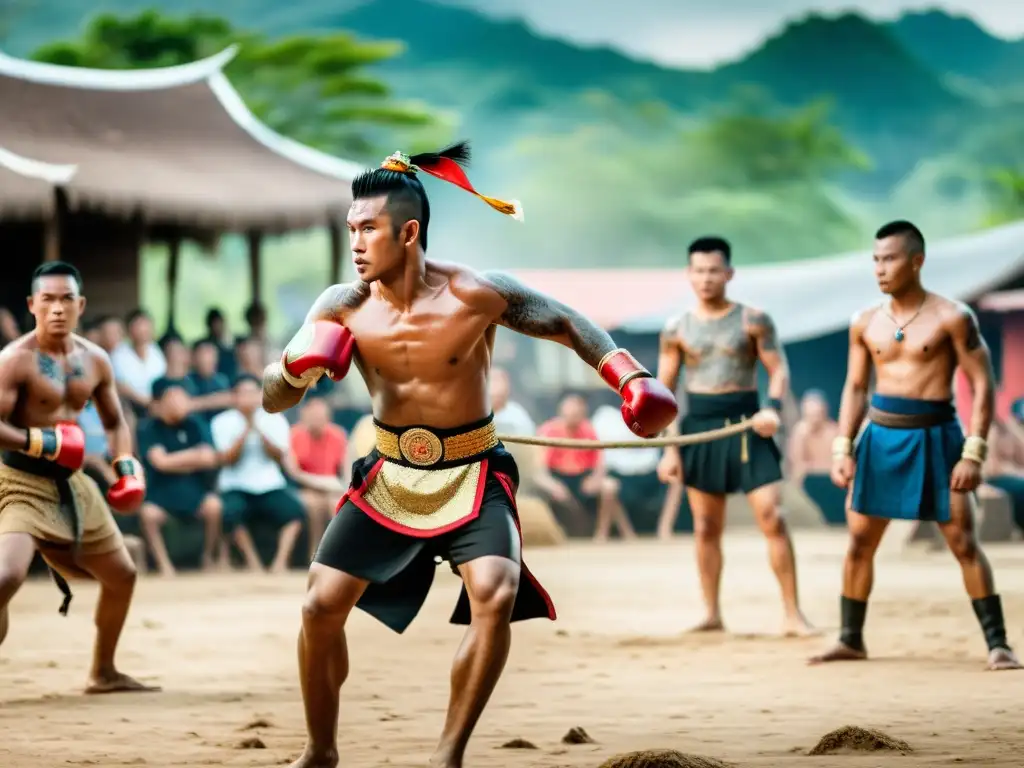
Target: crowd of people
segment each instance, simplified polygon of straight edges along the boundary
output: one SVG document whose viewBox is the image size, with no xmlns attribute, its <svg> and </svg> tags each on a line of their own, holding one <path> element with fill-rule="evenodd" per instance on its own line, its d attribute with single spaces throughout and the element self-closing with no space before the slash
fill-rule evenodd
<svg viewBox="0 0 1024 768">
<path fill-rule="evenodd" d="M 161 575 L 173 575 L 178 567 L 163 538 L 167 523 L 195 521 L 203 530 L 202 568 L 230 568 L 233 548 L 247 569 L 280 571 L 288 568 L 303 529 L 307 549 L 299 555 L 310 559 L 347 483 L 350 463 L 368 450 L 373 433 L 359 427 L 370 420 L 368 408 L 353 407 L 328 379 L 291 414 L 268 414 L 261 408 L 260 383 L 264 364 L 280 356 L 280 348 L 268 337 L 264 308 L 254 304 L 245 312 L 248 334 L 234 338 L 228 333 L 223 313 L 213 308 L 206 315 L 207 334 L 189 344 L 172 329 L 157 341 L 152 316 L 140 308 L 123 319 L 107 315 L 88 322 L 82 332 L 110 354 L 126 414 L 133 427 L 148 479 L 147 499 L 136 521 L 120 518 L 140 566 L 147 559 Z M 638 530 L 654 530 L 660 538 L 671 538 L 687 505 L 682 485 L 658 481 L 659 448 L 586 450 L 516 448 L 521 454 L 522 492 L 542 496 L 569 537 L 635 539 Z M 619 414 L 615 392 L 566 392 L 552 417 L 542 421 L 514 396 L 511 378 L 505 370 L 494 369 L 490 391 L 498 433 L 617 441 L 633 439 Z M 832 446 L 838 427 L 824 393 L 812 390 L 802 396 L 798 420 L 788 428 L 784 454 L 788 482 L 802 487 L 831 524 L 843 524 L 845 493 L 829 480 Z M 994 425 L 981 496 L 1009 496 L 1018 525 L 1024 527 L 1024 426 L 1017 417 Z M 91 404 L 78 421 L 87 436 L 86 472 L 104 489 L 113 482 L 104 429 Z M 277 548 L 269 565 L 262 563 L 249 529 L 256 523 L 277 530 Z M 0 307 L 0 336 L 5 344 L 22 333 L 13 312 Z"/>
</svg>

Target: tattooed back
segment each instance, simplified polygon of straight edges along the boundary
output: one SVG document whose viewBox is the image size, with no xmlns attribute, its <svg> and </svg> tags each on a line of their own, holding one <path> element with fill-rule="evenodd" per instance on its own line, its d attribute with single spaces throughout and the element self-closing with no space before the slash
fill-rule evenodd
<svg viewBox="0 0 1024 768">
<path fill-rule="evenodd" d="M 863 358 L 874 370 L 876 392 L 881 394 L 939 401 L 952 399 L 954 390 L 954 376 L 958 363 L 957 352 L 953 340 L 956 335 L 965 333 L 966 352 L 976 352 L 983 344 L 976 317 L 966 305 L 929 292 L 918 315 L 903 328 L 903 341 L 896 341 L 896 332 L 899 327 L 884 305 L 875 306 L 856 314 L 851 325 L 852 338 L 864 353 Z"/>
<path fill-rule="evenodd" d="M 72 334 L 68 339 L 68 351 L 59 357 L 40 350 L 34 333 L 30 333 L 11 343 L 0 352 L 0 417 L 12 425 L 24 428 L 50 426 L 61 421 L 75 421 L 93 396 L 103 379 L 104 368 L 109 368 L 109 359 L 104 351 L 84 338 Z"/>
</svg>

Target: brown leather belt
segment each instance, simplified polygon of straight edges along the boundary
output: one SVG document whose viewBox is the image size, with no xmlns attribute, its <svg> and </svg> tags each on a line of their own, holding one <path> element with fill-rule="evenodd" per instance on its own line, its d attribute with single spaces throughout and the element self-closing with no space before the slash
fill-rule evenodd
<svg viewBox="0 0 1024 768">
<path fill-rule="evenodd" d="M 462 461 L 485 453 L 500 444 L 492 421 L 482 426 L 462 433 L 439 436 L 426 427 L 413 427 L 396 433 L 375 424 L 377 450 L 382 456 L 398 461 L 404 461 L 419 467 L 428 467 L 444 462 Z"/>
<path fill-rule="evenodd" d="M 951 414 L 945 413 L 907 414 L 898 414 L 880 410 L 870 405 L 866 416 L 871 422 L 883 427 L 898 429 L 924 429 L 945 424 L 952 420 Z"/>
</svg>

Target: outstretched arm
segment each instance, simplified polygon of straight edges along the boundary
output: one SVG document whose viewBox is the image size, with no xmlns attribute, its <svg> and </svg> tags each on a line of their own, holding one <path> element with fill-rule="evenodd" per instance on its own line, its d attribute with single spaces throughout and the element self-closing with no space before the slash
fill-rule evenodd
<svg viewBox="0 0 1024 768">
<path fill-rule="evenodd" d="M 495 314 L 495 321 L 511 329 L 530 336 L 555 341 L 574 350 L 580 358 L 596 370 L 604 381 L 623 397 L 622 414 L 626 423 L 635 434 L 646 437 L 656 435 L 675 419 L 677 407 L 673 394 L 659 382 L 625 349 L 617 348 L 611 337 L 594 323 L 562 303 L 529 288 L 507 274 L 491 272 L 483 276 L 483 281 L 496 292 L 501 300 Z"/>
<path fill-rule="evenodd" d="M 368 287 L 364 282 L 349 284 L 340 284 L 329 287 L 316 300 L 308 313 L 303 326 L 289 344 L 282 361 L 272 363 L 265 368 L 263 378 L 263 409 L 270 413 L 277 413 L 293 407 L 299 403 L 310 385 L 315 383 L 325 370 L 329 368 L 333 378 L 340 379 L 347 372 L 353 349 L 348 331 L 340 329 L 342 316 L 346 310 L 358 305 L 367 295 Z M 318 334 L 313 326 L 321 320 L 335 323 L 339 326 L 326 335 Z M 293 363 L 306 374 L 300 378 L 284 369 L 286 359 L 290 367 Z"/>
<path fill-rule="evenodd" d="M 596 370 L 604 357 L 615 350 L 616 346 L 609 334 L 599 327 L 595 323 L 564 304 L 525 285 L 512 276 L 499 272 L 486 272 L 481 276 L 503 299 L 505 306 L 498 319 L 500 324 L 514 331 L 533 337 L 554 341 L 574 350 L 579 357 Z"/>
</svg>

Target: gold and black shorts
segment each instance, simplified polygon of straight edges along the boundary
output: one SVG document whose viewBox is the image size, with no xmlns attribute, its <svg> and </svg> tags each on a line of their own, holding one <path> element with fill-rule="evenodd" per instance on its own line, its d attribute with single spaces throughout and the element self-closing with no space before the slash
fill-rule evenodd
<svg viewBox="0 0 1024 768">
<path fill-rule="evenodd" d="M 417 615 L 428 593 L 437 564 L 447 560 L 453 570 L 480 557 L 496 556 L 515 561 L 523 571 L 512 621 L 542 617 L 555 618 L 550 599 L 522 563 L 521 536 L 515 504 L 518 470 L 514 460 L 497 439 L 491 416 L 484 420 L 455 429 L 437 429 L 421 426 L 396 428 L 375 421 L 377 445 L 369 455 L 355 463 L 351 483 L 321 541 L 314 562 L 371 582 L 357 605 L 394 630 L 401 633 Z M 464 588 L 451 622 L 466 625 L 470 620 L 468 598 Z"/>
</svg>

